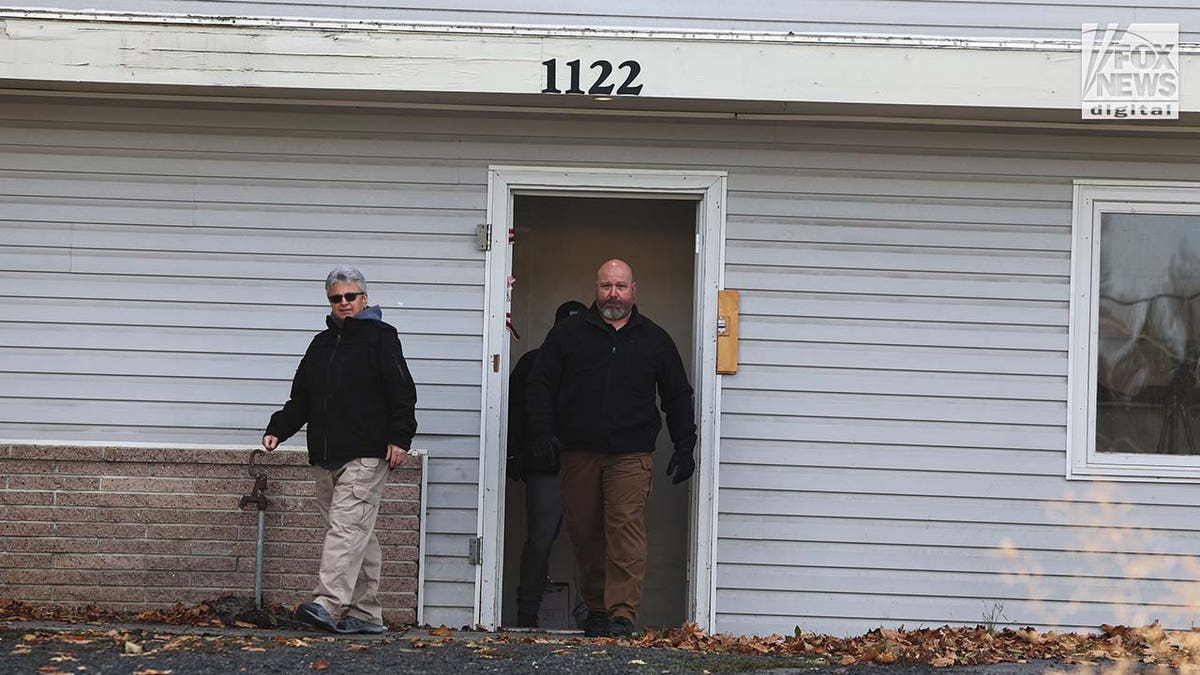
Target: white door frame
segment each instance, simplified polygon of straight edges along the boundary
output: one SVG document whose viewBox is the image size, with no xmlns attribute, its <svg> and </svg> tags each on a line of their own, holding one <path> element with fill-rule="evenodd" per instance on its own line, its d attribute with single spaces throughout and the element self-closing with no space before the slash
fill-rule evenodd
<svg viewBox="0 0 1200 675">
<path fill-rule="evenodd" d="M 564 167 L 489 166 L 487 222 L 492 226 L 491 247 L 486 257 L 486 293 L 480 463 L 480 487 L 478 533 L 483 543 L 476 578 L 475 622 L 490 631 L 500 627 L 502 611 L 503 555 L 499 545 L 504 522 L 505 477 L 502 439 L 507 437 L 503 404 L 507 399 L 509 348 L 505 321 L 511 300 L 508 284 L 513 251 L 509 240 L 515 194 L 522 194 L 693 199 L 698 201 L 693 329 L 698 438 L 697 471 L 689 485 L 690 515 L 688 542 L 687 619 L 711 631 L 715 617 L 715 573 L 720 380 L 716 372 L 717 291 L 723 287 L 725 212 L 727 173 L 712 171 L 623 170 Z"/>
</svg>

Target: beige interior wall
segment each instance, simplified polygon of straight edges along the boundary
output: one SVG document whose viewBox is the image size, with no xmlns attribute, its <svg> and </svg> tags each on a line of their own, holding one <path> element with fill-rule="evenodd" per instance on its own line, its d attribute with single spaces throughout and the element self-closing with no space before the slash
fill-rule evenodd
<svg viewBox="0 0 1200 675">
<path fill-rule="evenodd" d="M 696 202 L 676 200 L 563 197 L 517 197 L 514 207 L 515 239 L 513 261 L 512 321 L 520 339 L 512 339 L 510 368 L 523 353 L 538 346 L 552 324 L 555 309 L 565 300 L 574 299 L 591 305 L 596 270 L 605 260 L 619 256 L 632 266 L 638 286 L 637 304 L 641 312 L 664 328 L 676 342 L 693 386 L 692 363 Z M 677 625 L 684 621 L 686 596 L 685 580 L 689 483 L 673 486 L 665 473 L 672 446 L 665 425 L 657 444 L 652 492 L 646 514 L 649 545 L 645 589 L 639 624 L 648 626 Z M 506 501 L 503 623 L 515 624 L 515 598 L 521 546 L 525 536 L 523 483 L 509 482 Z M 571 583 L 574 595 L 574 562 L 564 526 L 551 556 L 551 579 Z"/>
</svg>

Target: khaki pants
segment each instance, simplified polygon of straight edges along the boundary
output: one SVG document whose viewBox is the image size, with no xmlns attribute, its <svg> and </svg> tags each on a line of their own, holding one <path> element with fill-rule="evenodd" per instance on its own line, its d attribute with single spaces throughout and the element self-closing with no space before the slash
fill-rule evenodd
<svg viewBox="0 0 1200 675">
<path fill-rule="evenodd" d="M 316 503 L 327 528 L 314 600 L 325 608 L 335 620 L 348 615 L 382 625 L 382 607 L 378 599 L 382 560 L 380 545 L 374 531 L 381 496 L 389 474 L 388 461 L 380 458 L 358 458 L 333 471 L 316 466 Z"/>
<path fill-rule="evenodd" d="M 635 622 L 642 597 L 647 545 L 644 516 L 646 502 L 651 490 L 653 461 L 649 453 L 611 454 L 568 449 L 561 454 L 561 488 L 566 525 L 580 568 L 582 597 L 591 610 L 606 610 L 612 618 L 620 616 Z"/>
</svg>

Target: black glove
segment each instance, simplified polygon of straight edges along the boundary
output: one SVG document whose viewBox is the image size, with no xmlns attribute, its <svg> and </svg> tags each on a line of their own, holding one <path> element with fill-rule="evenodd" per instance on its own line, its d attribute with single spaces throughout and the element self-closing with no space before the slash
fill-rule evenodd
<svg viewBox="0 0 1200 675">
<path fill-rule="evenodd" d="M 695 470 L 695 461 L 692 455 L 692 449 L 682 449 L 676 451 L 672 456 L 670 460 L 666 471 L 667 475 L 672 476 L 672 484 L 678 484 L 689 479 Z"/>
<path fill-rule="evenodd" d="M 531 458 L 538 467 L 553 472 L 557 472 L 559 468 L 559 453 L 561 449 L 561 444 L 556 437 L 552 437 L 544 441 L 540 441 L 534 444 L 531 449 Z"/>
<path fill-rule="evenodd" d="M 510 480 L 521 481 L 524 479 L 524 463 L 523 458 L 519 455 L 512 455 L 507 458 L 506 469 L 507 476 Z"/>
</svg>

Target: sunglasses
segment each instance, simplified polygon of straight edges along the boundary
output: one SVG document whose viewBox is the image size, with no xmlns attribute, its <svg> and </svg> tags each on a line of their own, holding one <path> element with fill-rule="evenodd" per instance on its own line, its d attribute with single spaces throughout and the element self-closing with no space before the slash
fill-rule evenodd
<svg viewBox="0 0 1200 675">
<path fill-rule="evenodd" d="M 365 296 L 366 292 L 349 292 L 349 293 L 326 296 L 331 304 L 340 304 L 344 297 L 347 302 L 353 302 L 360 296 Z"/>
</svg>

